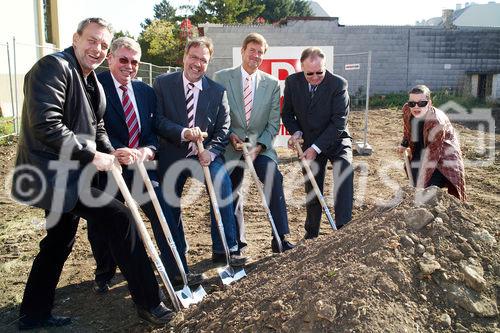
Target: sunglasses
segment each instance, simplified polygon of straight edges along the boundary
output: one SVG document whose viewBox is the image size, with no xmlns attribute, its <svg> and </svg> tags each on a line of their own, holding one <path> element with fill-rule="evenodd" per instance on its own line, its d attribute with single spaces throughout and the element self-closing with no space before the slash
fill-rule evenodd
<svg viewBox="0 0 500 333">
<path fill-rule="evenodd" d="M 120 65 L 121 64 L 125 65 L 130 63 L 133 66 L 137 66 L 139 63 L 139 61 L 135 60 L 129 60 L 129 59 L 125 57 L 123 57 L 119 58 Z"/>
<path fill-rule="evenodd" d="M 324 72 L 322 71 L 318 71 L 320 72 L 306 72 L 305 74 L 308 76 L 313 76 L 315 74 L 320 76 L 324 74 Z"/>
<path fill-rule="evenodd" d="M 427 106 L 428 102 L 427 100 L 423 100 L 421 101 L 416 102 L 414 101 L 408 101 L 407 103 L 409 107 L 414 108 L 416 106 L 420 107 L 424 107 Z"/>
</svg>

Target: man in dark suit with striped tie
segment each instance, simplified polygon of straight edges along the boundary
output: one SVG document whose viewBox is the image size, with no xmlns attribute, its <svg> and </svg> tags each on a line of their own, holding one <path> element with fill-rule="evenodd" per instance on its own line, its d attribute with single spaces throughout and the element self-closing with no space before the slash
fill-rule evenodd
<svg viewBox="0 0 500 333">
<path fill-rule="evenodd" d="M 152 88 L 143 82 L 134 79 L 138 71 L 141 54 L 141 50 L 139 44 L 131 38 L 122 37 L 114 40 L 110 48 L 110 53 L 107 60 L 110 70 L 99 74 L 98 78 L 103 87 L 106 97 L 107 105 L 104 117 L 105 127 L 112 145 L 116 149 L 114 154 L 122 166 L 124 178 L 133 195 L 150 221 L 156 241 L 161 253 L 161 258 L 168 274 L 174 286 L 182 282 L 181 277 L 152 203 L 147 196 L 143 200 L 139 194 L 134 193 L 134 182 L 141 184 L 140 176 L 133 163 L 137 161 L 144 161 L 145 165 L 154 159 L 158 146 L 158 140 L 153 131 L 153 124 L 156 112 L 156 97 Z M 108 291 L 110 281 L 115 274 L 116 264 L 106 244 L 97 229 L 99 225 L 89 220 L 88 229 L 88 236 L 97 265 L 95 274 L 96 290 L 99 294 Z M 180 246 L 183 242 L 176 231 L 178 228 L 174 221 L 170 207 L 165 202 L 155 167 L 149 168 L 148 173 L 171 231 L 176 246 Z M 193 285 L 201 283 L 204 277 L 200 274 L 189 273 L 185 256 L 181 252 L 181 259 L 188 274 L 188 282 Z M 115 182 L 112 178 L 103 173 L 99 178 L 100 186 L 104 188 L 107 182 Z M 119 193 L 119 200 L 124 201 Z M 139 189 L 144 190 L 141 185 Z"/>
<path fill-rule="evenodd" d="M 285 126 L 292 135 L 288 142 L 289 146 L 293 148 L 298 139 L 303 139 L 302 148 L 305 152 L 300 157 L 314 163 L 317 168 L 315 178 L 322 193 L 325 176 L 326 164 L 329 160 L 333 165 L 335 221 L 339 229 L 348 223 L 352 218 L 353 195 L 352 140 L 348 130 L 349 101 L 348 84 L 345 79 L 326 70 L 326 62 L 325 55 L 321 49 L 311 46 L 303 51 L 300 59 L 302 71 L 291 75 L 285 80 L 284 99 L 282 113 L 282 119 Z M 306 239 L 315 238 L 319 236 L 322 208 L 318 199 L 314 198 L 306 202 L 307 215 L 305 223 Z M 305 184 L 305 190 L 308 195 L 312 191 L 312 184 L 306 179 Z"/>
<path fill-rule="evenodd" d="M 209 168 L 217 196 L 225 235 L 230 251 L 230 264 L 234 266 L 243 266 L 247 259 L 240 255 L 236 238 L 236 227 L 233 210 L 231 181 L 224 166 L 223 156 L 228 140 L 230 119 L 226 92 L 223 87 L 205 76 L 208 64 L 213 53 L 213 46 L 211 40 L 205 37 L 191 39 L 186 46 L 183 59 L 183 71 L 159 76 L 155 81 L 153 86 L 158 100 L 158 109 L 155 127 L 160 139 L 159 158 L 159 171 L 163 180 L 173 180 L 164 184 L 167 203 L 172 206 L 174 218 L 179 227 L 178 233 L 183 235 L 180 205 L 180 200 L 185 183 L 190 176 L 203 181 L 203 172 L 201 166 Z M 225 263 L 224 248 L 218 232 L 215 217 L 211 206 L 212 260 L 217 263 Z M 195 143 L 201 139 L 206 149 L 202 152 L 197 151 Z M 205 139 L 201 135 L 202 130 L 208 134 Z M 187 244 L 180 249 L 186 251 Z"/>
</svg>

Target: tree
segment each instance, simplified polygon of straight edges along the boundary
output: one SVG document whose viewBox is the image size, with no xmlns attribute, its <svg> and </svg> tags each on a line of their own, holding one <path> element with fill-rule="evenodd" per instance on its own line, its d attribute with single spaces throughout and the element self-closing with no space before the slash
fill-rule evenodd
<svg viewBox="0 0 500 333">
<path fill-rule="evenodd" d="M 264 6 L 263 12 L 259 15 L 269 22 L 276 22 L 287 17 L 294 16 L 312 16 L 312 11 L 308 2 L 304 0 L 256 0 L 257 3 Z"/>
<path fill-rule="evenodd" d="M 198 24 L 207 22 L 210 23 L 248 23 L 253 22 L 266 7 L 251 0 L 201 0 L 192 17 L 191 18 L 193 24 Z"/>
<path fill-rule="evenodd" d="M 149 62 L 159 65 L 173 65 L 180 64 L 182 55 L 182 51 L 184 47 L 184 42 L 179 38 L 180 34 L 179 28 L 174 23 L 163 20 L 155 19 L 142 31 L 139 37 L 139 42 L 143 52 L 142 61 Z"/>
<path fill-rule="evenodd" d="M 305 16 L 305 17 L 314 15 L 313 14 L 313 12 L 308 1 L 304 0 L 294 0 L 293 15 L 289 15 L 292 16 Z"/>
<path fill-rule="evenodd" d="M 133 39 L 135 39 L 130 33 L 129 31 L 124 31 L 120 30 L 116 32 L 115 31 L 113 39 L 116 39 L 122 37 L 129 37 Z"/>
<path fill-rule="evenodd" d="M 153 19 L 169 21 L 170 22 L 175 22 L 177 18 L 176 15 L 176 8 L 172 6 L 168 0 L 163 0 L 159 3 L 154 5 L 153 10 L 154 12 Z M 147 17 L 141 25 L 142 28 L 144 29 L 151 24 L 152 20 L 148 18 Z"/>
</svg>

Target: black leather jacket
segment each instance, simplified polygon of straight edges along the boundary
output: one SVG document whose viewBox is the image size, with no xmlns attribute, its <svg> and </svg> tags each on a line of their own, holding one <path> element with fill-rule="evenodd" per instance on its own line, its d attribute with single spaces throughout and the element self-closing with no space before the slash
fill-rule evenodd
<svg viewBox="0 0 500 333">
<path fill-rule="evenodd" d="M 106 104 L 103 90 L 97 80 L 94 72 L 90 73 L 85 83 L 81 69 L 77 61 L 72 46 L 61 52 L 42 57 L 25 76 L 24 87 L 24 101 L 22 113 L 21 130 L 11 194 L 13 198 L 29 205 L 53 211 L 67 212 L 74 207 L 78 198 L 78 184 L 83 168 L 93 160 L 96 150 L 108 153 L 114 151 L 104 128 L 103 118 Z M 62 172 L 65 167 L 71 167 L 66 181 Z M 54 164 L 54 162 L 63 158 L 67 160 L 64 164 Z M 87 91 L 89 86 L 94 90 L 91 94 Z M 53 201 L 57 201 L 57 205 L 52 205 Z"/>
</svg>

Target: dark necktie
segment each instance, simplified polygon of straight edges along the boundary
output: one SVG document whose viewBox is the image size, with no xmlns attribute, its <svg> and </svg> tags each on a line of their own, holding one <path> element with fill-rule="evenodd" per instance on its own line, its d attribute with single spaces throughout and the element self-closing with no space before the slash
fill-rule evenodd
<svg viewBox="0 0 500 333">
<path fill-rule="evenodd" d="M 318 86 L 316 85 L 309 85 L 310 98 L 313 99 L 314 96 Z"/>
</svg>

